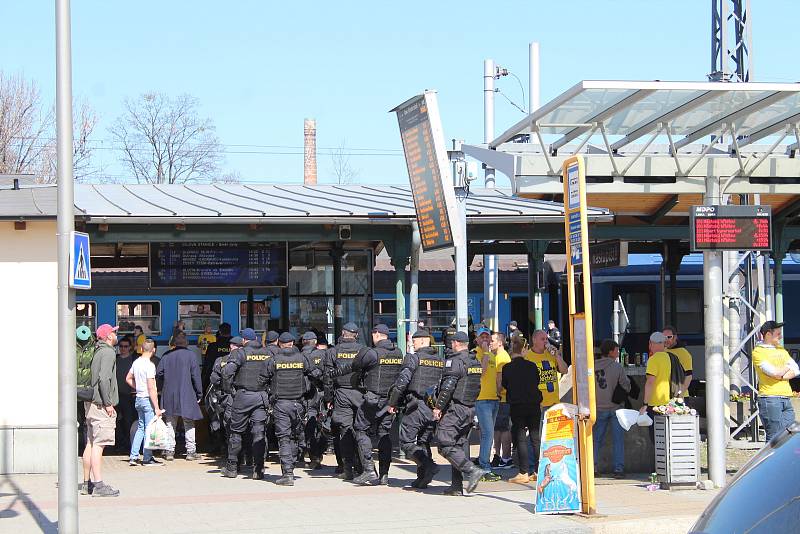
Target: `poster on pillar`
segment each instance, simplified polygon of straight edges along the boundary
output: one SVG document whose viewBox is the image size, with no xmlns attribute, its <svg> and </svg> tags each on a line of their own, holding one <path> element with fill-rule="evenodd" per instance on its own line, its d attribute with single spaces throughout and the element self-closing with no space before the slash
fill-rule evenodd
<svg viewBox="0 0 800 534">
<path fill-rule="evenodd" d="M 535 513 L 540 514 L 552 514 L 577 513 L 581 511 L 582 502 L 581 495 L 581 475 L 579 467 L 579 457 L 578 434 L 575 416 L 576 406 L 566 403 L 553 405 L 543 415 L 543 421 L 536 486 L 536 496 Z"/>
<path fill-rule="evenodd" d="M 584 513 L 590 514 L 595 512 L 593 443 L 592 438 L 592 427 L 596 419 L 596 408 L 594 382 L 594 364 L 591 281 L 591 262 L 587 216 L 585 166 L 581 156 L 572 156 L 563 163 L 565 249 L 569 259 L 566 263 L 567 276 L 570 340 L 572 367 L 573 402 L 577 405 L 577 439 L 581 452 L 579 460 L 580 470 L 581 508 Z M 580 291 L 582 299 L 577 298 Z"/>
</svg>

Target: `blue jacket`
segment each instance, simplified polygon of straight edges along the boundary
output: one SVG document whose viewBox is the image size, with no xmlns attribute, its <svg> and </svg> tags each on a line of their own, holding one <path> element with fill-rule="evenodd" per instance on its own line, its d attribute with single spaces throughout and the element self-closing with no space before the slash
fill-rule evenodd
<svg viewBox="0 0 800 534">
<path fill-rule="evenodd" d="M 158 366 L 156 375 L 158 379 L 163 380 L 162 397 L 162 406 L 167 416 L 180 416 L 187 419 L 198 420 L 203 418 L 198 401 L 202 396 L 203 392 L 198 357 L 194 352 L 186 348 L 177 348 L 164 354 Z"/>
</svg>

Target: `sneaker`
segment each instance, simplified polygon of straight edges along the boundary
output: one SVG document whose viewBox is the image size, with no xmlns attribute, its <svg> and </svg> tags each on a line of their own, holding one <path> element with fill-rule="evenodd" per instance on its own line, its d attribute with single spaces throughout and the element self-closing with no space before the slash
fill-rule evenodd
<svg viewBox="0 0 800 534">
<path fill-rule="evenodd" d="M 501 459 L 500 463 L 499 464 L 499 468 L 510 468 L 514 466 L 514 464 L 513 459 L 509 458 L 507 459 Z"/>
<path fill-rule="evenodd" d="M 531 483 L 536 483 L 538 479 L 538 475 L 535 473 L 528 475 L 530 484 Z"/>
<path fill-rule="evenodd" d="M 481 471 L 485 472 L 480 479 L 480 481 L 485 482 L 496 482 L 502 480 L 502 477 L 494 473 L 481 470 Z"/>
<path fill-rule="evenodd" d="M 508 480 L 508 482 L 518 484 L 528 484 L 530 481 L 530 476 L 525 473 L 519 473 L 514 477 Z"/>
<path fill-rule="evenodd" d="M 174 452 L 166 452 L 164 456 L 164 460 L 169 461 L 174 461 Z"/>
<path fill-rule="evenodd" d="M 146 462 L 142 462 L 141 466 L 163 466 L 164 464 L 163 462 L 159 461 L 154 458 L 151 458 L 150 460 Z"/>
<path fill-rule="evenodd" d="M 92 497 L 116 497 L 120 495 L 120 491 L 116 489 L 105 483 L 100 486 L 95 486 L 92 493 Z"/>
<path fill-rule="evenodd" d="M 88 482 L 79 483 L 78 490 L 81 495 L 91 495 L 94 489 L 94 483 L 90 481 Z"/>
<path fill-rule="evenodd" d="M 491 467 L 500 467 L 501 465 L 502 460 L 501 460 L 500 456 L 499 456 L 495 454 L 493 458 L 490 463 Z"/>
<path fill-rule="evenodd" d="M 196 453 L 187 453 L 185 459 L 188 461 L 194 461 L 198 459 L 198 457 Z"/>
<path fill-rule="evenodd" d="M 130 459 L 129 462 L 129 466 L 134 467 L 134 466 L 138 466 L 139 464 L 138 460 L 134 459 Z"/>
</svg>

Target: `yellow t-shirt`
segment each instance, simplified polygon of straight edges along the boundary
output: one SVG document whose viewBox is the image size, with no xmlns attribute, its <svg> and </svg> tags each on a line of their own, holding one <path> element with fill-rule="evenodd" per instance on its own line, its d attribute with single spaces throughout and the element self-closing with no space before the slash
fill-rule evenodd
<svg viewBox="0 0 800 534">
<path fill-rule="evenodd" d="M 137 354 L 141 354 L 142 352 L 142 346 L 146 339 L 146 337 L 143 333 L 136 338 L 135 345 L 135 350 Z"/>
<path fill-rule="evenodd" d="M 672 363 L 669 355 L 665 352 L 656 352 L 649 357 L 646 368 L 646 374 L 655 377 L 654 389 L 652 390 L 650 399 L 644 399 L 649 406 L 657 406 L 667 404 L 670 400 L 670 380 Z"/>
<path fill-rule="evenodd" d="M 676 347 L 669 349 L 666 351 L 673 353 L 679 360 L 682 366 L 687 373 L 693 370 L 692 360 L 692 356 L 690 352 L 684 347 Z"/>
<path fill-rule="evenodd" d="M 209 344 L 216 342 L 216 336 L 213 334 L 209 334 L 203 333 L 198 336 L 198 340 L 197 344 L 201 351 L 201 355 L 205 355 Z"/>
<path fill-rule="evenodd" d="M 539 370 L 540 379 L 539 388 L 542 394 L 542 399 L 541 406 L 544 408 L 551 406 L 560 402 L 559 383 L 560 374 L 559 376 L 557 361 L 556 357 L 547 350 L 543 353 L 537 353 L 530 349 L 523 358 L 536 364 Z"/>
<path fill-rule="evenodd" d="M 777 369 L 782 369 L 791 361 L 791 357 L 783 347 L 776 347 L 760 344 L 752 351 L 751 359 L 757 373 L 759 394 L 769 396 L 792 396 L 792 390 L 788 380 L 778 379 L 772 377 L 766 374 L 761 368 L 761 364 L 766 362 Z"/>
<path fill-rule="evenodd" d="M 497 375 L 501 370 L 504 365 L 510 362 L 510 357 L 504 349 L 500 348 L 496 354 L 489 352 L 488 364 L 481 376 L 481 388 L 477 400 L 498 400 L 496 379 Z M 484 354 L 483 348 L 478 347 L 476 356 L 479 362 L 482 361 Z M 502 395 L 501 400 L 505 401 L 505 395 Z"/>
</svg>

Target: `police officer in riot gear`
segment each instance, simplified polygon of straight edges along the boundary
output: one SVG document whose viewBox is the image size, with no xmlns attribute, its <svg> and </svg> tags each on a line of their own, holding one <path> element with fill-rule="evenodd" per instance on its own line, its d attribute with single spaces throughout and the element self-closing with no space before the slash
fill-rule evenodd
<svg viewBox="0 0 800 534">
<path fill-rule="evenodd" d="M 223 391 L 222 370 L 227 363 L 231 352 L 234 352 L 243 346 L 243 339 L 239 336 L 231 338 L 225 338 L 229 345 L 227 352 L 218 351 L 223 354 L 215 359 L 210 374 L 210 383 L 206 399 L 206 406 L 209 414 L 211 435 L 215 442 L 223 444 L 223 449 L 227 454 L 227 437 L 229 433 L 230 419 L 233 399 L 231 393 Z"/>
<path fill-rule="evenodd" d="M 263 387 L 269 386 L 272 403 L 276 435 L 279 441 L 279 451 L 282 476 L 276 481 L 277 485 L 294 486 L 293 468 L 298 455 L 299 443 L 302 438 L 303 420 L 305 413 L 304 397 L 309 387 L 309 375 L 318 378 L 320 374 L 319 370 L 311 364 L 305 354 L 299 351 L 294 345 L 295 339 L 291 333 L 285 332 L 280 335 L 278 343 L 279 352 L 267 361 L 262 370 L 259 382 Z"/>
<path fill-rule="evenodd" d="M 231 412 L 230 431 L 227 464 L 223 471 L 223 476 L 233 478 L 238 475 L 237 459 L 242 446 L 242 435 L 250 425 L 252 438 L 253 470 L 253 478 L 260 481 L 263 477 L 265 449 L 265 428 L 268 400 L 266 391 L 259 381 L 259 377 L 266 362 L 271 356 L 258 340 L 255 331 L 249 327 L 241 332 L 244 346 L 230 354 L 227 364 L 222 368 L 223 387 L 226 392 L 233 392 L 234 397 Z"/>
<path fill-rule="evenodd" d="M 304 446 L 308 454 L 310 462 L 308 467 L 313 470 L 319 468 L 327 446 L 327 440 L 320 428 L 319 422 L 320 416 L 325 408 L 321 405 L 323 398 L 322 392 L 323 388 L 322 379 L 325 351 L 318 348 L 317 334 L 308 330 L 301 338 L 301 351 L 318 372 L 318 377 L 312 377 L 309 392 L 307 396 L 306 422 L 304 430 Z M 299 459 L 303 458 L 302 451 Z"/>
<path fill-rule="evenodd" d="M 388 485 L 388 475 L 392 453 L 391 430 L 393 415 L 388 410 L 388 394 L 402 368 L 403 354 L 396 345 L 389 340 L 389 329 L 384 323 L 373 327 L 372 334 L 374 350 L 368 352 L 363 359 L 354 362 L 353 369 L 362 371 L 362 381 L 366 391 L 363 402 L 356 415 L 354 426 L 356 441 L 363 469 L 362 474 L 354 479 L 355 483 L 367 485 L 378 481 L 380 485 Z M 371 437 L 374 433 L 378 435 L 379 469 L 376 477 L 372 455 L 372 442 Z"/>
<path fill-rule="evenodd" d="M 433 413 L 433 417 L 438 423 L 435 435 L 438 443 L 438 450 L 452 465 L 452 477 L 451 488 L 444 493 L 451 495 L 461 495 L 464 489 L 470 494 L 476 488 L 480 479 L 487 471 L 476 466 L 470 461 L 468 452 L 469 436 L 475 414 L 474 405 L 480 390 L 480 383 L 482 368 L 474 353 L 469 351 L 469 337 L 467 333 L 459 332 L 452 336 L 453 355 L 445 362 L 442 380 Z M 465 478 L 467 482 L 466 488 L 461 488 Z"/>
<path fill-rule="evenodd" d="M 430 346 L 430 336 L 428 330 L 420 329 L 415 332 L 412 337 L 413 350 L 406 354 L 401 370 L 391 389 L 388 401 L 390 413 L 394 413 L 404 400 L 403 416 L 399 430 L 400 446 L 407 457 L 417 464 L 417 477 L 410 487 L 424 489 L 431 482 L 438 469 L 432 458 L 430 446 L 435 426 L 432 409 L 427 400 L 435 395 L 434 390 L 440 384 L 445 361 L 436 349 Z"/>
<path fill-rule="evenodd" d="M 279 335 L 277 331 L 269 330 L 264 335 L 264 346 L 273 356 L 280 352 L 280 349 L 278 345 Z"/>
<path fill-rule="evenodd" d="M 353 480 L 354 475 L 355 451 L 356 447 L 353 427 L 356 414 L 364 399 L 364 390 L 361 383 L 361 373 L 353 371 L 356 361 L 364 359 L 372 351 L 357 341 L 358 327 L 354 323 L 349 322 L 344 325 L 339 343 L 326 354 L 324 366 L 325 370 L 325 396 L 326 404 L 333 404 L 332 422 L 339 436 L 339 443 L 343 466 L 342 479 Z M 376 358 L 373 352 L 369 358 Z M 357 368 L 363 368 L 362 364 Z"/>
</svg>

